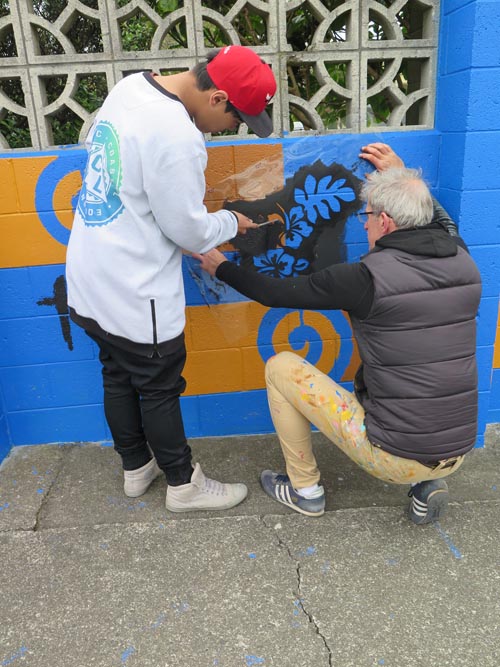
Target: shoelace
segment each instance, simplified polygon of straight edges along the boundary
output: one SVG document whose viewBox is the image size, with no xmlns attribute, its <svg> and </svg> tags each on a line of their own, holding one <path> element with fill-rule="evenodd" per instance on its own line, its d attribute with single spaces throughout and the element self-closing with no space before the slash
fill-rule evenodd
<svg viewBox="0 0 500 667">
<path fill-rule="evenodd" d="M 215 480 L 209 478 L 205 478 L 204 483 L 203 491 L 209 494 L 214 495 L 220 495 L 224 496 L 228 494 L 226 490 L 225 485 Z"/>
</svg>

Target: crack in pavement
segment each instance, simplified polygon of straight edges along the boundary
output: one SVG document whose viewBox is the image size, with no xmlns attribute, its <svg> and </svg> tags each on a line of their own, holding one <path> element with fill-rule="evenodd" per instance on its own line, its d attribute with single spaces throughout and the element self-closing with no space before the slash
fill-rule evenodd
<svg viewBox="0 0 500 667">
<path fill-rule="evenodd" d="M 40 505 L 37 511 L 36 511 L 34 524 L 31 530 L 34 532 L 40 532 L 40 520 L 42 512 L 49 498 L 52 489 L 57 482 L 62 473 L 63 469 L 65 466 L 66 459 L 69 450 L 63 445 L 63 453 L 58 462 L 58 466 L 55 471 L 47 487 L 46 491 L 43 495 Z"/>
<path fill-rule="evenodd" d="M 296 605 L 302 612 L 307 619 L 309 623 L 313 628 L 315 633 L 319 636 L 323 643 L 328 654 L 328 667 L 333 667 L 333 655 L 326 638 L 321 631 L 313 613 L 308 611 L 305 606 L 302 595 L 302 578 L 300 562 L 294 557 L 290 548 L 280 535 L 278 529 L 282 526 L 279 523 L 274 526 L 267 524 L 265 516 L 259 517 L 263 524 L 268 530 L 272 531 L 276 538 L 279 548 L 283 549 L 287 554 L 290 560 L 294 563 L 297 579 L 297 590 L 293 592 L 296 597 Z"/>
</svg>

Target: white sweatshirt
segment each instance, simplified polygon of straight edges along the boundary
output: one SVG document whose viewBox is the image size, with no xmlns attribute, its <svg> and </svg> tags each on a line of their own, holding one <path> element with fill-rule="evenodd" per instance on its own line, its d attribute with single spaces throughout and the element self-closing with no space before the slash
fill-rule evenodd
<svg viewBox="0 0 500 667">
<path fill-rule="evenodd" d="M 160 87 L 151 74 L 137 73 L 122 79 L 110 92 L 96 118 L 87 141 L 89 157 L 68 247 L 66 271 L 69 305 L 82 317 L 95 320 L 104 331 L 138 343 L 160 343 L 175 338 L 183 331 L 185 324 L 185 301 L 182 273 L 182 249 L 202 253 L 234 237 L 237 232 L 236 216 L 226 209 L 209 214 L 204 203 L 207 156 L 203 134 L 195 127 L 181 101 Z"/>
</svg>

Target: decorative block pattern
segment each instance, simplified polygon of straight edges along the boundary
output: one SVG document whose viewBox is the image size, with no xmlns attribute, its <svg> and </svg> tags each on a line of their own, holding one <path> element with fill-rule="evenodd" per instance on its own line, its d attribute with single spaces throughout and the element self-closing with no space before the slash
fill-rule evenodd
<svg viewBox="0 0 500 667">
<path fill-rule="evenodd" d="M 0 97 L 0 110 L 23 122 L 36 150 L 60 143 L 54 120 L 71 118 L 81 126 L 78 142 L 84 141 L 100 102 L 87 93 L 94 88 L 96 98 L 104 97 L 114 84 L 128 73 L 152 68 L 163 73 L 188 70 L 214 46 L 208 34 L 217 33 L 228 44 L 249 44 L 243 29 L 243 11 L 260 26 L 253 47 L 273 67 L 279 88 L 271 109 L 277 136 L 294 130 L 290 114 L 313 132 L 362 132 L 376 125 L 382 127 L 433 127 L 433 122 L 439 3 L 432 0 L 421 0 L 417 3 L 341 0 L 334 3 L 318 0 L 270 0 L 245 3 L 237 0 L 223 13 L 201 2 L 179 2 L 175 11 L 163 12 L 159 4 L 144 2 L 83 2 L 68 0 L 62 8 L 29 0 L 11 0 L 0 19 L 0 32 L 9 37 L 3 53 L 0 80 L 7 83 Z M 138 44 L 139 31 L 132 39 L 134 25 L 141 29 L 143 36 Z M 0 134 L 0 147 L 9 148 L 6 137 Z M 243 125 L 238 136 L 243 139 L 249 130 Z M 389 115 L 378 110 L 382 99 Z M 298 20 L 303 21 L 299 31 L 292 31 Z M 82 34 L 89 36 L 82 42 Z"/>
</svg>

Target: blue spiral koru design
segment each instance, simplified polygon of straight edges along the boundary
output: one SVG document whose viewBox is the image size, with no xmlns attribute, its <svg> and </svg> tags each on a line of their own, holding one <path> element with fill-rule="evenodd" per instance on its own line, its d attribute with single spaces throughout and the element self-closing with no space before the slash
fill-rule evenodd
<svg viewBox="0 0 500 667">
<path fill-rule="evenodd" d="M 300 325 L 290 332 L 289 339 L 289 344 L 293 351 L 298 353 L 308 345 L 308 352 L 305 358 L 310 364 L 317 365 L 323 353 L 324 345 L 321 337 L 318 331 L 312 327 L 304 323 L 304 310 L 295 311 L 288 309 L 280 309 L 276 308 L 268 311 L 263 317 L 258 331 L 257 342 L 260 355 L 264 362 L 277 353 L 272 342 L 276 329 L 285 317 L 294 312 L 299 312 Z M 352 332 L 349 322 L 342 311 L 319 311 L 322 316 L 330 321 L 333 329 L 339 336 L 341 340 L 339 355 L 335 360 L 333 368 L 327 371 L 330 376 L 334 370 L 336 380 L 341 378 L 350 362 L 353 353 Z"/>
</svg>

